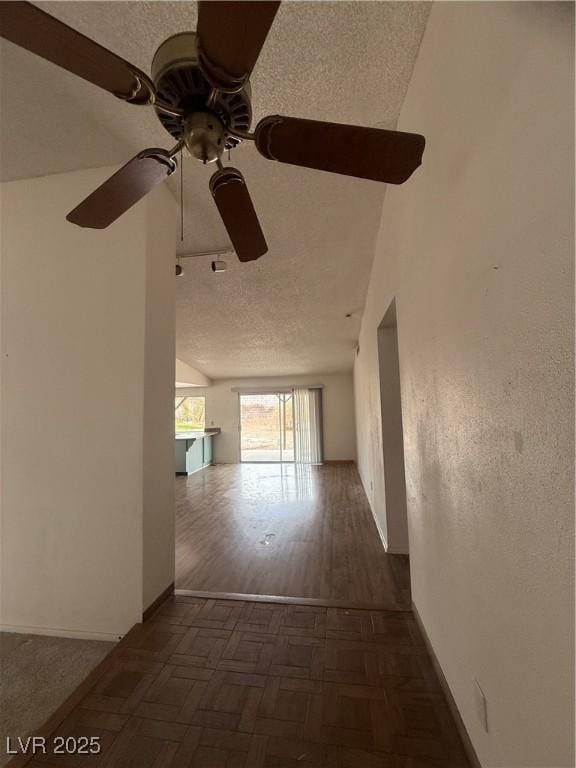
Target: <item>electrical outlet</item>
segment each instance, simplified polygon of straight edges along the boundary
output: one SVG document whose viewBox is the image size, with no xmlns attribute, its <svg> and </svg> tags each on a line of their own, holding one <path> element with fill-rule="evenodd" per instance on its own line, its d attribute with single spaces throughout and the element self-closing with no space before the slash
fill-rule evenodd
<svg viewBox="0 0 576 768">
<path fill-rule="evenodd" d="M 483 728 L 486 733 L 488 732 L 488 721 L 487 702 L 486 697 L 477 680 L 474 678 L 474 685 L 475 701 L 477 713 Z"/>
</svg>

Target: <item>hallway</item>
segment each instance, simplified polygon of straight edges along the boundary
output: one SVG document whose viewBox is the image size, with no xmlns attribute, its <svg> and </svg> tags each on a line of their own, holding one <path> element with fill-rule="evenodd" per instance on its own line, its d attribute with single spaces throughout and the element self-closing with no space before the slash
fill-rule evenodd
<svg viewBox="0 0 576 768">
<path fill-rule="evenodd" d="M 402 555 L 389 555 L 385 553 L 355 466 L 343 463 L 323 466 L 264 464 L 217 465 L 189 477 L 176 479 L 176 588 L 216 593 L 284 596 L 342 602 L 350 606 L 375 605 L 392 609 L 410 609 L 408 558 Z"/>
<path fill-rule="evenodd" d="M 413 616 L 406 612 L 367 611 L 292 605 L 288 606 L 176 596 L 166 601 L 150 620 L 133 628 L 66 705 L 54 714 L 44 732 L 73 738 L 87 733 L 101 740 L 103 756 L 49 755 L 25 764 L 75 766 L 99 764 L 115 768 L 453 768 L 471 768 Z"/>
</svg>

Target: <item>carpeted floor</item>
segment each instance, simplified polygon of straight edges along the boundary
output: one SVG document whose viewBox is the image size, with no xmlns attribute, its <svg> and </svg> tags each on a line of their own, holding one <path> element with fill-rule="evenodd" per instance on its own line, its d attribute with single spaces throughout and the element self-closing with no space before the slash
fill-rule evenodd
<svg viewBox="0 0 576 768">
<path fill-rule="evenodd" d="M 10 760 L 6 753 L 6 737 L 24 737 L 43 724 L 48 718 L 85 678 L 94 667 L 110 652 L 115 643 L 23 634 L 0 633 L 0 767 Z"/>
</svg>

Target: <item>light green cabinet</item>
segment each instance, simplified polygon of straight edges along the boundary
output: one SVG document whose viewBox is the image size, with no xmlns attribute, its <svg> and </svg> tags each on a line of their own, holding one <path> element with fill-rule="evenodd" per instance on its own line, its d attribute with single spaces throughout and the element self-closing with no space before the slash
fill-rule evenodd
<svg viewBox="0 0 576 768">
<path fill-rule="evenodd" d="M 212 464 L 213 458 L 213 437 L 207 437 L 202 440 L 203 448 L 203 465 L 206 466 Z"/>
<path fill-rule="evenodd" d="M 204 434 L 196 436 L 191 435 L 178 435 L 175 440 L 175 470 L 176 474 L 191 474 L 211 464 L 213 459 L 213 449 L 212 442 L 213 436 Z"/>
<path fill-rule="evenodd" d="M 203 447 L 204 439 L 200 438 L 192 441 L 186 453 L 186 470 L 189 475 L 197 471 L 203 467 Z"/>
</svg>

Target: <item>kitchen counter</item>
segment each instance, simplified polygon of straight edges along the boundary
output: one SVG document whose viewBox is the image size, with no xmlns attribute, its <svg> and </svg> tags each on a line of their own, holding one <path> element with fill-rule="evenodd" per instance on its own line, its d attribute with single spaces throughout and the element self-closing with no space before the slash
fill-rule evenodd
<svg viewBox="0 0 576 768">
<path fill-rule="evenodd" d="M 221 432 L 220 428 L 215 428 L 211 429 L 208 429 L 204 431 L 198 431 L 180 432 L 175 434 L 175 440 L 188 440 L 201 439 L 207 437 L 213 436 Z"/>
<path fill-rule="evenodd" d="M 213 454 L 212 438 L 221 432 L 220 428 L 210 428 L 203 431 L 180 432 L 175 434 L 175 471 L 177 475 L 189 475 L 202 469 L 212 464 Z"/>
</svg>

